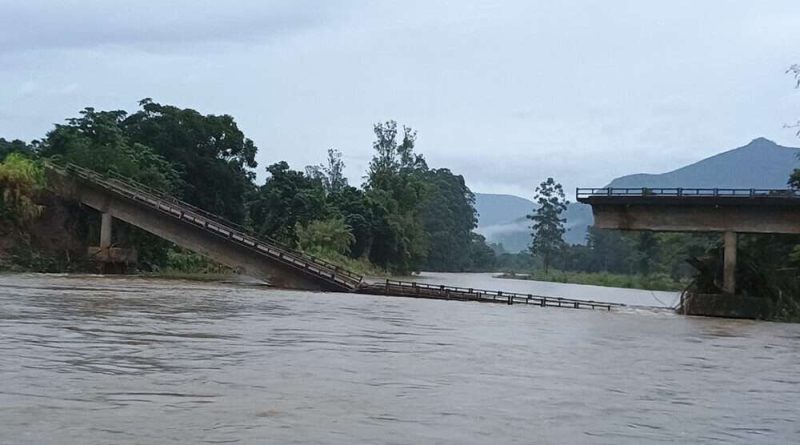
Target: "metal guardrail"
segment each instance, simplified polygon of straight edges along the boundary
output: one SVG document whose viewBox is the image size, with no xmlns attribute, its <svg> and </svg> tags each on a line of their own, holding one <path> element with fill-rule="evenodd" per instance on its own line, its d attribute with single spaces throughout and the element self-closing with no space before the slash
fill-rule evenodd
<svg viewBox="0 0 800 445">
<path fill-rule="evenodd" d="M 679 198 L 702 197 L 725 198 L 796 198 L 800 199 L 800 190 L 792 189 L 759 189 L 753 188 L 749 189 L 727 188 L 576 188 L 576 195 L 578 199 L 597 197 L 664 197 Z"/>
<path fill-rule="evenodd" d="M 386 279 L 383 283 L 378 283 L 363 287 L 358 291 L 361 293 L 423 298 L 488 302 L 511 304 L 526 304 L 544 307 L 555 307 L 581 309 L 595 309 L 610 310 L 615 307 L 624 307 L 622 304 L 536 295 L 502 291 L 429 284 Z"/>
<path fill-rule="evenodd" d="M 357 289 L 363 281 L 363 277 L 319 258 L 294 250 L 271 240 L 264 240 L 241 226 L 211 213 L 184 202 L 170 195 L 117 174 L 104 175 L 74 164 L 58 165 L 51 162 L 45 162 L 46 167 L 73 175 L 105 189 L 145 204 L 171 216 L 190 223 L 214 234 L 231 240 L 249 249 L 268 256 L 278 261 L 337 285 L 353 290 Z"/>
</svg>

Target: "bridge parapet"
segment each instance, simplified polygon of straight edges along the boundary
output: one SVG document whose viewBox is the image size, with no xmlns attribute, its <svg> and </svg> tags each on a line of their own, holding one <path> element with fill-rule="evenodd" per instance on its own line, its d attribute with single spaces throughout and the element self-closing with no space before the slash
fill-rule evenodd
<svg viewBox="0 0 800 445">
<path fill-rule="evenodd" d="M 577 201 L 592 205 L 595 227 L 607 229 L 694 232 L 780 233 L 800 234 L 800 190 L 790 189 L 764 189 L 708 188 L 577 188 L 576 193 Z"/>
</svg>

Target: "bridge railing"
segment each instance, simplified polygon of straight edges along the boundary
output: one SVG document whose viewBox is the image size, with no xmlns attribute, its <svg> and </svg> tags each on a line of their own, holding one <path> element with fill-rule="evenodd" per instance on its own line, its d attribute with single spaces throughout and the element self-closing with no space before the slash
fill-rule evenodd
<svg viewBox="0 0 800 445">
<path fill-rule="evenodd" d="M 210 229 L 216 232 L 220 232 L 227 237 L 235 240 L 261 253 L 266 253 L 276 257 L 295 267 L 302 267 L 303 263 L 312 263 L 318 268 L 329 270 L 330 276 L 320 274 L 323 278 L 337 280 L 336 276 L 344 276 L 345 284 L 352 288 L 358 287 L 363 280 L 362 276 L 319 258 L 292 249 L 274 240 L 261 236 L 257 236 L 242 226 L 180 200 L 168 194 L 115 173 L 104 175 L 92 170 L 73 164 L 60 165 L 49 162 L 46 166 L 71 173 L 91 182 L 125 195 L 134 197 L 138 194 L 153 201 L 151 204 L 161 202 L 174 206 L 181 218 L 192 216 L 192 221 L 197 223 L 206 220 L 222 227 L 213 227 L 203 222 L 203 228 Z M 259 243 L 265 244 L 266 248 L 259 247 Z"/>
<path fill-rule="evenodd" d="M 792 189 L 766 189 L 752 188 L 748 189 L 736 188 L 648 188 L 576 188 L 576 195 L 578 199 L 597 197 L 670 197 L 674 198 L 691 197 L 703 197 L 726 198 L 732 197 L 741 198 L 800 198 L 800 190 Z"/>
<path fill-rule="evenodd" d="M 243 226 L 228 219 L 193 205 L 163 191 L 144 184 L 126 176 L 120 174 L 112 170 L 105 174 L 108 178 L 119 181 L 131 188 L 146 192 L 158 197 L 163 200 L 191 209 L 196 213 L 209 219 L 244 232 L 249 231 Z M 72 163 L 70 168 L 82 168 Z"/>
<path fill-rule="evenodd" d="M 361 290 L 367 293 L 379 292 L 388 295 L 397 295 L 417 297 L 451 299 L 458 299 L 506 303 L 511 304 L 529 304 L 543 306 L 574 308 L 599 308 L 607 310 L 625 305 L 620 304 L 587 300 L 582 300 L 503 291 L 430 284 L 387 279 L 383 282 L 376 283 Z"/>
</svg>

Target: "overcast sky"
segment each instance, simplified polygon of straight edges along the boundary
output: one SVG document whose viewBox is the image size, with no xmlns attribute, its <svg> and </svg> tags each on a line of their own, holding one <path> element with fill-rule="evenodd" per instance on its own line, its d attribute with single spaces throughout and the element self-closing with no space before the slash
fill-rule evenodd
<svg viewBox="0 0 800 445">
<path fill-rule="evenodd" d="M 265 165 L 285 159 L 295 168 L 322 161 L 329 146 L 343 151 L 352 183 L 359 184 L 371 154 L 372 123 L 392 119 L 418 130 L 418 147 L 432 167 L 446 167 L 463 175 L 474 192 L 514 193 L 529 198 L 536 183 L 551 175 L 567 187 L 600 186 L 627 173 L 666 171 L 763 136 L 785 145 L 800 145 L 793 131 L 782 127 L 800 117 L 800 93 L 784 70 L 793 63 L 800 63 L 800 1 L 609 1 L 338 1 L 241 1 L 159 0 L 112 2 L 101 0 L 0 0 L 0 137 L 28 139 L 41 138 L 51 127 L 85 107 L 134 110 L 140 98 L 196 109 L 204 113 L 231 114 L 259 148 L 259 178 L 263 181 Z"/>
</svg>

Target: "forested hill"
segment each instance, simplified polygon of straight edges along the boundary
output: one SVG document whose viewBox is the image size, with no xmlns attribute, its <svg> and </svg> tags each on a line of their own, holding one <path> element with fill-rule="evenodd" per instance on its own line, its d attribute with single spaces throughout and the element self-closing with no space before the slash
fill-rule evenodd
<svg viewBox="0 0 800 445">
<path fill-rule="evenodd" d="M 797 157 L 800 149 L 781 146 L 765 138 L 757 138 L 745 146 L 730 150 L 678 169 L 662 174 L 635 174 L 621 177 L 613 180 L 607 187 L 655 187 L 674 188 L 678 187 L 725 188 L 785 188 L 791 172 L 800 165 L 800 161 Z"/>
<path fill-rule="evenodd" d="M 793 169 L 800 167 L 800 148 L 784 147 L 764 138 L 757 138 L 747 145 L 715 155 L 672 171 L 660 174 L 634 174 L 615 179 L 606 186 L 635 188 L 642 187 L 761 188 L 784 188 Z M 531 211 L 533 203 L 523 198 L 506 195 L 476 194 L 476 206 L 479 212 L 479 230 L 490 242 L 503 243 L 505 249 L 511 252 L 524 250 L 530 240 L 528 224 L 524 217 Z M 566 241 L 570 243 L 584 243 L 587 227 L 593 223 L 589 206 L 572 202 L 566 211 L 567 225 Z M 523 205 L 516 207 L 509 203 L 529 203 L 527 208 Z"/>
</svg>

